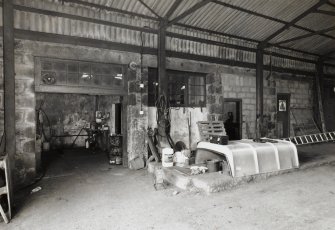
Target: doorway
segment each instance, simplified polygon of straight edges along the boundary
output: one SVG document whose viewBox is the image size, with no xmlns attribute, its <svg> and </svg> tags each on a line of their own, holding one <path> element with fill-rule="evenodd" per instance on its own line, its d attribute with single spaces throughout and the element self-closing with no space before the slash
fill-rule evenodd
<svg viewBox="0 0 335 230">
<path fill-rule="evenodd" d="M 278 95 L 277 93 L 277 116 L 278 138 L 285 138 L 290 136 L 290 94 L 279 93 Z"/>
<path fill-rule="evenodd" d="M 242 112 L 241 114 L 242 108 L 242 99 L 237 99 L 229 98 L 224 100 L 224 115 L 225 119 L 224 126 L 227 134 L 229 138 L 229 140 L 240 140 L 242 137 Z"/>
</svg>

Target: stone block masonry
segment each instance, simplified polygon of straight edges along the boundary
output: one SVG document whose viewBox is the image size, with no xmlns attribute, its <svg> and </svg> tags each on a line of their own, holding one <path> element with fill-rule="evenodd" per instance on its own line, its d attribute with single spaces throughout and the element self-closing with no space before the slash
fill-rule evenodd
<svg viewBox="0 0 335 230">
<path fill-rule="evenodd" d="M 16 126 L 17 132 L 14 178 L 16 178 L 15 185 L 25 185 L 34 179 L 38 162 L 36 143 L 36 103 L 34 67 L 34 56 L 120 64 L 126 66 L 133 61 L 139 63 L 139 54 L 77 46 L 18 40 L 17 39 L 15 49 L 16 85 Z M 255 70 L 239 68 L 173 58 L 167 58 L 167 68 L 175 70 L 206 73 L 206 108 L 187 108 L 179 110 L 173 110 L 171 132 L 172 138 L 181 139 L 188 144 L 188 127 L 186 122 L 190 112 L 192 115 L 191 131 L 192 141 L 191 145 L 195 148 L 196 144 L 199 139 L 196 121 L 201 120 L 224 120 L 223 111 L 224 98 L 242 98 L 243 131 L 242 138 L 254 138 L 256 111 L 256 97 Z M 129 160 L 138 156 L 147 158 L 147 151 L 145 139 L 148 125 L 155 123 L 155 113 L 148 108 L 147 79 L 147 67 L 157 67 L 157 56 L 145 55 L 142 79 L 145 86 L 141 93 L 139 86 L 139 71 L 133 72 L 126 68 L 127 89 L 123 97 L 127 113 L 126 123 L 127 149 Z M 312 91 L 311 82 L 305 81 L 288 80 L 278 75 L 272 85 L 266 86 L 264 91 L 265 113 L 275 113 L 276 94 L 280 92 L 291 92 L 292 105 L 312 105 Z M 0 82 L 0 127 L 3 131 L 3 84 Z M 142 108 L 143 114 L 139 114 Z M 4 80 L 1 75 L 0 81 Z"/>
</svg>

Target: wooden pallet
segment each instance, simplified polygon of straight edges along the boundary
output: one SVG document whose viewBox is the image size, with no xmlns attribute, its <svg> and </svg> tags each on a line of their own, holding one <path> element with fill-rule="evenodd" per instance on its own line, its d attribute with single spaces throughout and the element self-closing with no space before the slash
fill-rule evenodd
<svg viewBox="0 0 335 230">
<path fill-rule="evenodd" d="M 321 133 L 313 134 L 298 136 L 287 138 L 283 139 L 289 141 L 296 145 L 302 145 L 313 144 L 317 143 L 330 142 L 335 141 L 335 132 L 328 132 L 324 133 Z"/>
<path fill-rule="evenodd" d="M 210 134 L 211 135 L 218 135 L 225 136 L 226 134 L 226 133 L 223 122 L 221 121 L 198 121 L 197 124 L 199 129 L 200 135 L 202 141 L 209 141 Z"/>
</svg>

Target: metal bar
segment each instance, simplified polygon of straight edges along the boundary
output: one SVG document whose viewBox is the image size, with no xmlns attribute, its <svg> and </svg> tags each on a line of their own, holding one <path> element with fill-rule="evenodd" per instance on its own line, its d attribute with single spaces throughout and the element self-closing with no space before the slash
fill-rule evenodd
<svg viewBox="0 0 335 230">
<path fill-rule="evenodd" d="M 58 17 L 69 18 L 67 19 L 78 20 L 93 23 L 110 26 L 118 27 L 131 30 L 144 32 L 149 33 L 153 33 L 157 34 L 157 30 L 149 28 L 138 27 L 125 24 L 117 23 L 98 19 L 90 18 L 82 16 L 75 15 L 64 13 L 53 11 L 41 9 L 18 5 L 14 5 L 14 9 L 17 10 L 21 11 L 34 13 L 41 14 Z"/>
<path fill-rule="evenodd" d="M 255 48 L 253 48 L 242 46 L 232 44 L 221 42 L 205 39 L 204 39 L 197 37 L 180 34 L 171 32 L 166 32 L 166 35 L 170 37 L 182 39 L 193 41 L 197 42 L 210 44 L 219 46 L 242 50 L 251 52 L 255 52 L 258 50 Z"/>
<path fill-rule="evenodd" d="M 15 29 L 15 37 L 19 39 L 23 39 L 37 41 L 57 43 L 63 44 L 67 44 L 85 46 L 106 49 L 133 52 L 140 53 L 142 48 L 139 46 L 119 43 L 99 40 L 87 38 L 63 35 L 41 32 L 25 30 Z M 148 54 L 157 55 L 157 49 L 153 48 L 143 47 L 143 53 Z"/>
<path fill-rule="evenodd" d="M 163 18 L 159 15 L 150 7 L 144 2 L 142 0 L 138 0 L 144 7 L 145 5 L 145 9 L 146 8 L 153 14 L 158 18 L 160 19 Z"/>
<path fill-rule="evenodd" d="M 182 0 L 175 0 L 173 4 L 168 11 L 164 17 L 167 21 L 168 20 L 176 9 L 177 9 L 180 4 L 181 4 Z"/>
<path fill-rule="evenodd" d="M 4 118 L 5 140 L 5 152 L 8 157 L 8 181 L 7 181 L 9 189 L 8 202 L 10 206 L 11 206 L 12 190 L 12 180 L 13 178 L 11 174 L 14 164 L 16 149 L 15 120 L 15 73 L 14 42 L 14 9 L 12 0 L 4 0 L 3 3 L 3 55 L 4 89 Z M 9 208 L 9 219 L 11 219 L 11 207 Z"/>
<path fill-rule="evenodd" d="M 167 26 L 170 26 L 178 21 L 179 21 L 183 18 L 193 13 L 202 7 L 209 3 L 213 1 L 214 0 L 202 0 L 202 1 L 197 3 L 187 10 L 181 14 L 170 21 L 168 22 Z"/>
<path fill-rule="evenodd" d="M 222 36 L 226 36 L 232 38 L 234 38 L 251 42 L 258 44 L 260 41 L 253 39 L 248 38 L 235 35 L 225 33 L 211 30 L 203 28 L 192 26 L 180 23 L 175 23 L 174 25 L 190 29 L 196 30 L 207 33 L 212 34 L 214 34 Z"/>
<path fill-rule="evenodd" d="M 273 33 L 261 42 L 262 47 L 263 46 L 267 43 L 272 39 L 295 24 L 296 23 L 309 14 L 316 11 L 318 8 L 327 2 L 327 0 L 321 0 L 296 17 L 288 23 L 286 24 L 281 28 L 275 32 Z"/>
<path fill-rule="evenodd" d="M 74 3 L 80 5 L 95 8 L 100 10 L 104 10 L 112 12 L 120 13 L 129 15 L 153 20 L 158 21 L 159 19 L 155 17 L 153 17 L 146 15 L 133 12 L 119 9 L 107 6 L 102 5 L 89 2 L 87 2 L 79 0 L 61 0 L 64 2 Z"/>
<path fill-rule="evenodd" d="M 176 58 L 191 60 L 203 62 L 213 63 L 217 64 L 226 65 L 236 66 L 246 68 L 250 68 L 255 69 L 256 67 L 257 66 L 253 63 L 244 62 L 232 60 L 225 59 L 212 57 L 205 56 L 192 54 L 178 52 L 170 51 L 166 51 L 166 53 L 167 57 L 171 57 Z"/>
<path fill-rule="evenodd" d="M 297 57 L 287 55 L 274 52 L 264 51 L 264 54 L 269 55 L 271 55 L 275 57 L 279 57 L 281 58 L 293 60 L 304 62 L 316 64 L 316 61 L 315 60 L 311 60 Z"/>
<path fill-rule="evenodd" d="M 289 39 L 285 40 L 275 43 L 277 45 L 287 43 L 298 40 L 310 37 L 316 35 L 322 35 L 320 34 L 335 30 L 335 26 L 332 26 L 332 27 L 325 29 L 313 32 L 314 33 L 311 33 L 299 36 Z"/>
<path fill-rule="evenodd" d="M 263 123 L 263 49 L 259 48 L 256 52 L 256 128 L 256 139 L 260 139 L 260 127 Z"/>
<path fill-rule="evenodd" d="M 324 14 L 332 16 L 335 16 L 335 12 L 331 11 L 323 10 L 317 10 L 316 13 Z"/>
</svg>

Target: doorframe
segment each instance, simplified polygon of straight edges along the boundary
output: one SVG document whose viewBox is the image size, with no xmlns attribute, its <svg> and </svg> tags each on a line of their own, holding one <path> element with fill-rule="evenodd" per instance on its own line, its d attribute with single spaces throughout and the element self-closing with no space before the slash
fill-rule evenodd
<svg viewBox="0 0 335 230">
<path fill-rule="evenodd" d="M 276 113 L 277 115 L 279 111 L 278 104 L 278 97 L 279 95 L 284 96 L 288 96 L 288 102 L 289 102 L 287 106 L 286 107 L 288 114 L 288 137 L 290 137 L 290 135 L 291 129 L 290 131 L 291 125 L 291 109 L 290 111 L 291 103 L 291 93 L 277 93 L 276 96 Z"/>
<path fill-rule="evenodd" d="M 242 104 L 243 100 L 240 98 L 224 98 L 224 99 L 223 103 L 228 102 L 238 102 L 238 108 L 240 112 L 239 121 L 240 126 L 239 129 L 240 138 L 242 139 L 243 134 L 242 133 L 243 119 L 242 108 Z M 225 111 L 224 104 L 223 106 L 223 110 Z"/>
</svg>

